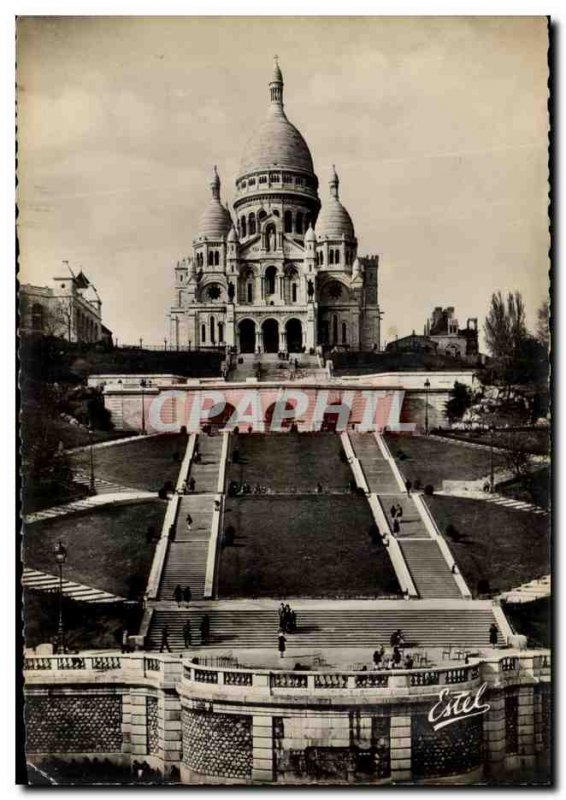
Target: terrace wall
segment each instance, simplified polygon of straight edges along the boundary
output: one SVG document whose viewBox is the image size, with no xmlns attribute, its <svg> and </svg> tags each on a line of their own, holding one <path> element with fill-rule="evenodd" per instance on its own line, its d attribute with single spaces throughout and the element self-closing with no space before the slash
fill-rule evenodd
<svg viewBox="0 0 566 800">
<path fill-rule="evenodd" d="M 28 758 L 40 764 L 42 754 L 61 758 L 98 755 L 121 762 L 143 758 L 166 774 L 173 765 L 180 769 L 182 783 L 305 783 L 310 782 L 355 783 L 428 782 L 467 783 L 505 775 L 510 769 L 541 767 L 548 762 L 550 746 L 550 656 L 548 651 L 519 652 L 507 650 L 464 666 L 389 672 L 291 672 L 195 665 L 170 655 L 38 656 L 25 659 Z M 442 690 L 475 696 L 480 689 L 481 704 L 488 703 L 486 714 L 470 715 L 434 732 L 428 715 Z"/>
</svg>

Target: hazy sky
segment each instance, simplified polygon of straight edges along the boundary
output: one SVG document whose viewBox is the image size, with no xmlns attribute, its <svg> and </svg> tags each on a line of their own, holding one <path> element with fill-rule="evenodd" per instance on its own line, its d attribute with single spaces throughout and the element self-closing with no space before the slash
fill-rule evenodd
<svg viewBox="0 0 566 800">
<path fill-rule="evenodd" d="M 311 150 L 324 204 L 333 162 L 341 178 L 341 199 L 353 218 L 361 254 L 380 254 L 380 297 L 384 340 L 418 331 L 435 305 L 453 305 L 462 325 L 470 315 L 484 319 L 492 290 L 524 292 L 530 325 L 548 290 L 547 37 L 545 18 L 68 18 L 21 18 L 18 26 L 19 226 L 22 281 L 43 284 L 62 271 L 62 259 L 85 271 L 102 296 L 104 320 L 121 342 L 159 343 L 169 333 L 166 317 L 171 301 L 176 260 L 190 253 L 197 221 L 210 196 L 209 179 L 213 163 L 218 165 L 224 202 L 231 200 L 244 144 L 266 115 L 273 54 L 278 53 L 285 82 L 285 104 L 289 119 L 300 129 Z"/>
</svg>

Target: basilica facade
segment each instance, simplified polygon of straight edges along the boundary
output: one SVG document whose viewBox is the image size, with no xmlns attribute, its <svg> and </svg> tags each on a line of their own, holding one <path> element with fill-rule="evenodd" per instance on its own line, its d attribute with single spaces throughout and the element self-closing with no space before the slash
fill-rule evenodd
<svg viewBox="0 0 566 800">
<path fill-rule="evenodd" d="M 319 184 L 309 149 L 301 133 L 286 117 L 283 100 L 283 76 L 276 62 L 269 86 L 269 107 L 266 119 L 246 145 L 236 181 L 232 212 L 221 201 L 221 182 L 215 166 L 210 184 L 211 198 L 200 219 L 190 254 L 178 262 L 175 269 L 175 297 L 170 312 L 170 341 L 173 346 L 200 348 L 230 346 L 241 352 L 312 352 L 318 345 L 359 350 L 380 349 L 380 314 L 378 300 L 378 256 L 359 257 L 353 219 L 339 200 L 339 178 L 333 166 L 326 195 L 319 199 Z"/>
</svg>

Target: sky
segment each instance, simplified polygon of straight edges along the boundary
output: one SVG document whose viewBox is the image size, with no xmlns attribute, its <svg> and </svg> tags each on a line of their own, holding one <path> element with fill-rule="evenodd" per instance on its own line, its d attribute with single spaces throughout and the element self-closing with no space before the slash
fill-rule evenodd
<svg viewBox="0 0 566 800">
<path fill-rule="evenodd" d="M 81 267 L 102 296 L 104 321 L 121 343 L 160 344 L 168 334 L 167 314 L 173 298 L 174 265 L 190 252 L 198 221 L 210 197 L 209 180 L 215 163 L 222 180 L 222 201 L 230 203 L 245 144 L 267 114 L 273 57 L 276 53 L 284 76 L 286 113 L 303 135 L 312 153 L 324 205 L 332 163 L 340 176 L 340 199 L 353 217 L 360 253 L 380 255 L 380 302 L 383 313 L 382 340 L 421 331 L 434 306 L 453 306 L 462 326 L 468 317 L 486 318 L 492 291 L 522 291 L 526 303 L 528 324 L 534 329 L 537 309 L 548 294 L 548 192 L 547 31 L 544 17 L 398 17 L 174 18 L 146 17 L 20 18 L 18 26 L 18 227 L 21 282 L 46 285 L 64 270 L 64 259 L 77 272 Z"/>
</svg>

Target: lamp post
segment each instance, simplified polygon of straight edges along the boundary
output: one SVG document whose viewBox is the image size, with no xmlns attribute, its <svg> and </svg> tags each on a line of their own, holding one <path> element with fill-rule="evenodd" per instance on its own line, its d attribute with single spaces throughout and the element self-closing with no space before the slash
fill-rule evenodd
<svg viewBox="0 0 566 800">
<path fill-rule="evenodd" d="M 96 493 L 94 467 L 93 435 L 93 429 L 91 424 L 88 429 L 89 437 L 90 468 L 89 491 L 90 495 L 92 496 L 96 495 Z"/>
<path fill-rule="evenodd" d="M 430 387 L 430 382 L 427 377 L 425 381 L 424 386 L 426 391 L 425 396 L 425 435 L 428 436 L 429 431 L 428 408 L 429 391 Z"/>
<path fill-rule="evenodd" d="M 142 378 L 140 381 L 141 395 L 141 404 L 142 402 L 141 409 L 142 413 L 141 432 L 142 436 L 146 434 L 145 416 L 145 389 L 147 385 L 147 380 Z"/>
<path fill-rule="evenodd" d="M 493 449 L 494 445 L 494 432 L 495 426 L 490 424 L 490 492 L 493 493 L 494 491 L 494 453 Z"/>
<path fill-rule="evenodd" d="M 66 560 L 67 550 L 60 540 L 54 548 L 55 558 L 59 571 L 59 612 L 57 636 L 57 648 L 58 652 L 65 652 L 65 650 L 63 616 L 63 566 Z"/>
</svg>

